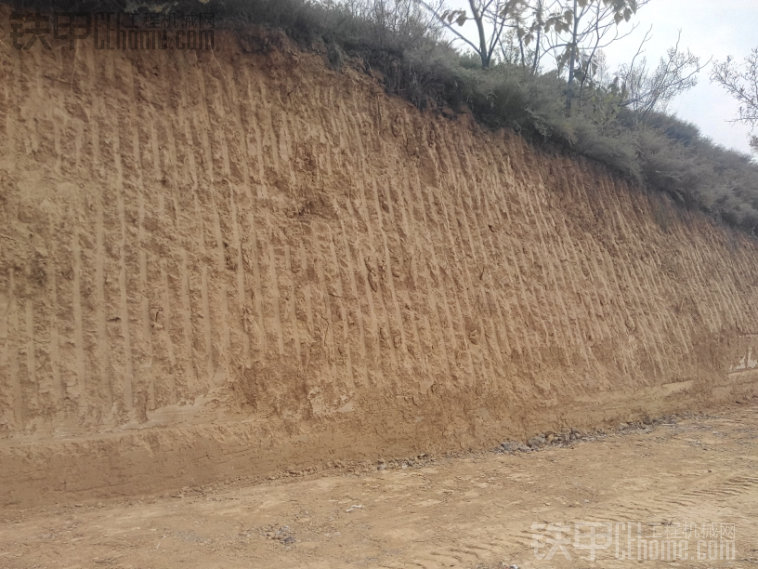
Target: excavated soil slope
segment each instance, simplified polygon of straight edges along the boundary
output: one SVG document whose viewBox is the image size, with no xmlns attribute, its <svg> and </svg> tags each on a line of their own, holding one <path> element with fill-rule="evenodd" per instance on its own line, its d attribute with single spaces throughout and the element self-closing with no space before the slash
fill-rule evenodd
<svg viewBox="0 0 758 569">
<path fill-rule="evenodd" d="M 580 427 L 732 401 L 756 394 L 758 339 L 758 246 L 695 215 L 680 214 L 584 161 L 540 153 L 513 134 L 487 132 L 465 117 L 450 120 L 386 95 L 375 79 L 355 69 L 330 70 L 323 54 L 295 51 L 281 35 L 217 36 L 215 52 L 94 50 L 94 42 L 80 41 L 76 49 L 15 51 L 9 38 L 9 8 L 0 9 L 0 393 L 0 504 L 21 504 L 155 490 L 332 461 L 481 446 L 569 426 Z"/>
</svg>

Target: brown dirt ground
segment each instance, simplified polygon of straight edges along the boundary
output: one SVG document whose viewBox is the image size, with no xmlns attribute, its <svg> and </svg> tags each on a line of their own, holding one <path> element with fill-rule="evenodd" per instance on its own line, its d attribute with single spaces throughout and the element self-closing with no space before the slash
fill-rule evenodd
<svg viewBox="0 0 758 569">
<path fill-rule="evenodd" d="M 576 530 L 578 522 L 633 523 L 635 537 L 639 521 L 644 541 L 661 541 L 667 533 L 688 543 L 688 559 L 675 562 L 648 559 L 642 567 L 755 567 L 758 563 L 758 473 L 758 407 L 750 405 L 712 416 L 669 419 L 651 426 L 637 425 L 604 436 L 594 433 L 564 447 L 544 447 L 540 452 L 482 453 L 448 457 L 429 457 L 388 462 L 382 471 L 372 464 L 342 464 L 308 473 L 283 474 L 261 485 L 242 480 L 221 486 L 193 487 L 171 494 L 23 510 L 7 509 L 0 513 L 0 567 L 10 569 L 103 567 L 138 568 L 389 567 L 603 567 L 639 566 L 635 542 L 631 561 L 616 559 L 616 544 L 597 552 L 597 561 L 590 563 L 588 551 L 575 548 L 576 540 L 566 546 L 571 562 L 559 553 L 549 561 L 534 558 L 531 523 L 564 523 Z M 710 525 L 735 524 L 735 560 L 707 560 Z M 623 531 L 619 551 L 627 547 Z"/>
</svg>

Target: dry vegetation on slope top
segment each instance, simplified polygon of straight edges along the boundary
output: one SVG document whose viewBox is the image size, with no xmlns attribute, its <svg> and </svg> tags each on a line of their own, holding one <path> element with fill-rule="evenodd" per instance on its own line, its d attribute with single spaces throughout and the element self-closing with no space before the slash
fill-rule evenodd
<svg viewBox="0 0 758 569">
<path fill-rule="evenodd" d="M 367 72 L 379 72 L 388 92 L 404 97 L 420 108 L 447 109 L 451 112 L 471 111 L 479 122 L 493 128 L 512 128 L 539 146 L 590 157 L 650 191 L 663 193 L 681 207 L 701 211 L 721 223 L 735 227 L 755 237 L 758 233 L 758 166 L 746 155 L 722 148 L 701 135 L 695 126 L 661 113 L 642 117 L 624 108 L 612 121 L 590 104 L 580 105 L 572 117 L 565 117 L 563 101 L 566 83 L 552 73 L 534 76 L 516 67 L 500 64 L 483 72 L 468 55 L 462 54 L 441 39 L 440 34 L 413 10 L 387 10 L 384 5 L 403 6 L 409 2 L 389 3 L 382 0 L 357 0 L 320 3 L 306 0 L 180 0 L 172 3 L 69 0 L 22 0 L 15 3 L 20 9 L 57 10 L 161 10 L 213 12 L 219 25 L 233 28 L 243 36 L 259 25 L 282 30 L 306 49 L 324 41 L 330 65 L 338 69 L 349 55 L 362 58 Z M 263 52 L 271 46 L 258 45 Z"/>
</svg>

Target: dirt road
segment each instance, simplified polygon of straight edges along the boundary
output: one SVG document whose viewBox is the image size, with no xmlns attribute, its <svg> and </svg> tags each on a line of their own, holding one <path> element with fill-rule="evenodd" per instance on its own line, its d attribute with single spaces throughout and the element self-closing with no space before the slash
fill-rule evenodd
<svg viewBox="0 0 758 569">
<path fill-rule="evenodd" d="M 537 452 L 492 453 L 457 457 L 432 457 L 373 465 L 340 465 L 314 472 L 287 474 L 259 485 L 240 480 L 220 487 L 188 488 L 171 494 L 100 503 L 86 503 L 29 511 L 7 509 L 0 514 L 0 565 L 3 569 L 112 567 L 142 569 L 185 568 L 402 567 L 620 567 L 758 567 L 758 407 L 744 407 L 715 416 L 674 420 L 650 426 L 630 426 L 621 432 L 590 436 L 561 447 L 548 446 Z"/>
</svg>

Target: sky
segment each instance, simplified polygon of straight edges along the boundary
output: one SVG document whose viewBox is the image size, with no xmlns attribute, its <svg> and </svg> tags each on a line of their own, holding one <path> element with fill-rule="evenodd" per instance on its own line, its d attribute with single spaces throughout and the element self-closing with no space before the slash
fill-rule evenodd
<svg viewBox="0 0 758 569">
<path fill-rule="evenodd" d="M 676 41 L 680 29 L 682 34 L 680 48 L 689 49 L 704 62 L 713 57 L 714 61 L 724 61 L 729 54 L 741 62 L 758 43 L 758 0 L 652 0 L 648 5 L 640 9 L 631 22 L 639 24 L 636 30 L 628 37 L 615 43 L 605 50 L 611 70 L 631 60 L 646 32 L 652 27 L 652 40 L 646 44 L 645 54 L 651 67 L 655 67 L 658 61 Z M 668 112 L 699 127 L 703 135 L 726 147 L 749 153 L 748 136 L 751 130 L 748 126 L 727 122 L 739 116 L 739 105 L 719 86 L 710 82 L 710 65 L 699 74 L 698 85 L 669 104 Z M 448 0 L 449 7 L 464 8 L 468 6 L 467 0 Z"/>
</svg>

